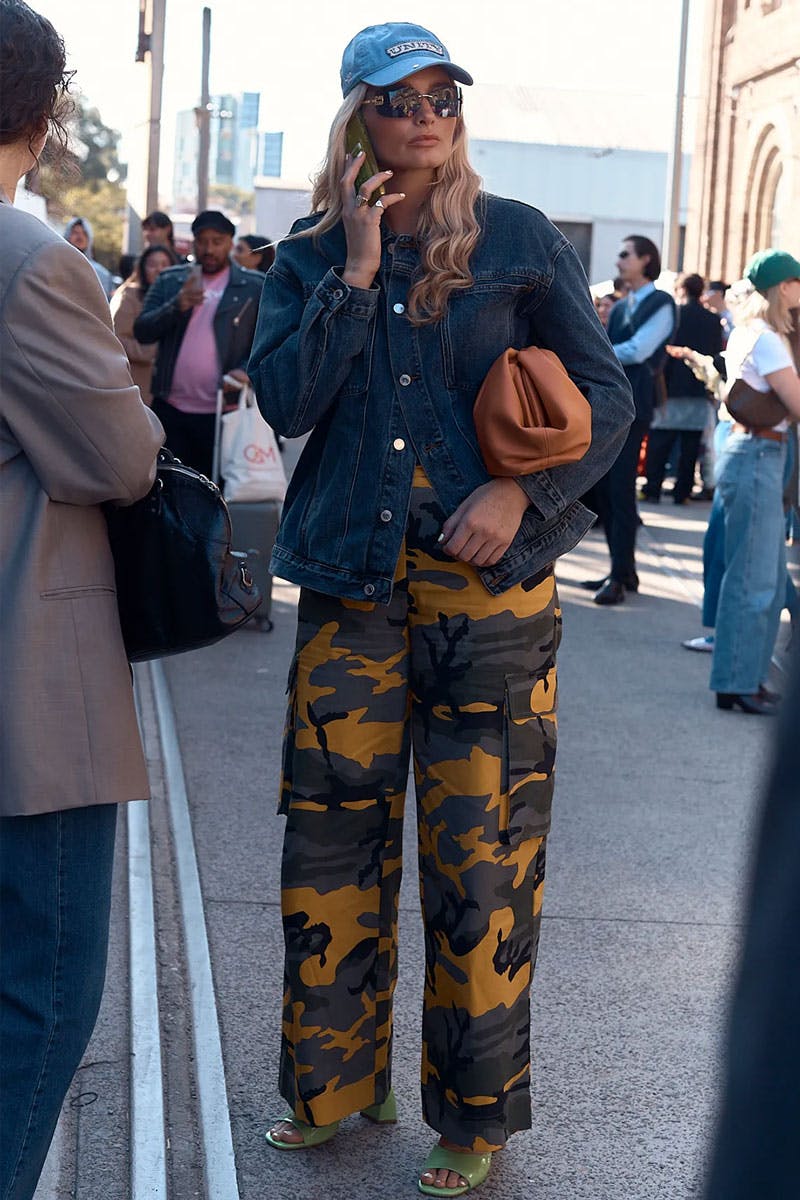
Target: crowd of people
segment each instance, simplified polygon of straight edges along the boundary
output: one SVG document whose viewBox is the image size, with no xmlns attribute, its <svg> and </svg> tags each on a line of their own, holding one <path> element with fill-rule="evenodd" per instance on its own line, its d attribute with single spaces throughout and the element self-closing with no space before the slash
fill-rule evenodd
<svg viewBox="0 0 800 1200">
<path fill-rule="evenodd" d="M 584 582 L 598 605 L 619 604 L 640 585 L 635 565 L 636 531 L 642 519 L 637 511 L 637 477 L 644 476 L 638 499 L 653 505 L 661 501 L 665 474 L 672 459 L 674 482 L 670 498 L 679 506 L 696 499 L 713 501 L 704 542 L 703 624 L 716 632 L 684 640 L 684 647 L 713 654 L 710 682 L 719 709 L 774 716 L 781 698 L 770 685 L 770 668 L 783 607 L 788 609 L 794 630 L 800 628 L 800 598 L 787 568 L 785 547 L 798 513 L 796 422 L 800 417 L 800 261 L 788 252 L 770 248 L 756 254 L 746 266 L 743 279 L 731 287 L 719 280 L 708 284 L 696 273 L 683 274 L 676 281 L 677 308 L 666 290 L 657 293 L 651 282 L 661 273 L 658 249 L 644 238 L 628 238 L 620 253 L 614 293 L 598 297 L 594 304 L 632 384 L 638 414 L 622 453 L 588 498 L 604 525 L 612 566 L 607 578 Z M 759 424 L 737 420 L 727 409 L 724 399 L 743 384 L 763 395 L 774 394 L 781 402 L 778 418 Z M 695 479 L 699 456 L 702 478 Z"/>
<path fill-rule="evenodd" d="M 271 569 L 300 586 L 297 638 L 289 679 L 280 809 L 287 817 L 282 882 L 286 988 L 279 1075 L 288 1112 L 265 1133 L 272 1149 L 299 1151 L 328 1142 L 351 1112 L 383 1124 L 396 1120 L 391 1060 L 403 808 L 410 755 L 415 766 L 426 965 L 423 1013 L 422 1115 L 438 1138 L 416 1181 L 423 1195 L 459 1196 L 483 1184 L 508 1138 L 531 1125 L 528 1010 L 538 944 L 556 748 L 556 674 L 561 621 L 553 564 L 582 538 L 598 512 L 609 545 L 610 573 L 588 583 L 599 606 L 617 605 L 636 590 L 637 480 L 646 436 L 644 497 L 658 503 L 672 457 L 676 504 L 690 501 L 699 444 L 720 415 L 705 586 L 714 633 L 711 685 L 721 709 L 769 715 L 778 705 L 767 674 L 781 608 L 788 595 L 783 497 L 792 420 L 800 417 L 800 384 L 789 344 L 800 299 L 800 263 L 785 251 L 765 250 L 747 265 L 748 296 L 726 309 L 726 290 L 686 274 L 676 299 L 662 287 L 659 248 L 641 234 L 623 238 L 617 260 L 618 294 L 593 303 L 574 247 L 536 208 L 484 193 L 467 156 L 462 89 L 474 82 L 430 30 L 403 22 L 366 27 L 346 45 L 341 66 L 342 97 L 312 197 L 312 210 L 273 251 L 266 238 L 240 237 L 225 213 L 206 209 L 193 220 L 192 260 L 180 261 L 169 216 L 155 211 L 143 220 L 144 249 L 119 287 L 93 256 L 90 223 L 75 216 L 62 237 L 12 206 L 15 190 L 50 138 L 63 142 L 69 95 L 65 48 L 54 27 L 20 0 L 1 0 L 4 87 L 0 125 L 0 293 L 3 366 L 0 472 L 5 520 L 0 531 L 3 653 L 0 999 L 0 1194 L 4 1200 L 31 1200 L 66 1090 L 90 1037 L 103 988 L 117 803 L 148 796 L 102 504 L 131 504 L 150 490 L 161 445 L 209 476 L 219 390 L 251 383 L 267 421 L 284 437 L 308 435 L 284 507 Z M 498 365 L 536 373 L 525 348 L 545 348 L 564 368 L 568 421 L 590 410 L 591 436 L 578 451 L 488 471 L 473 404 Z M 786 417 L 764 426 L 733 421 L 708 398 L 739 382 L 783 401 Z M 361 148 L 348 148 L 348 127 L 359 117 Z M 364 171 L 368 139 L 378 165 Z"/>
</svg>

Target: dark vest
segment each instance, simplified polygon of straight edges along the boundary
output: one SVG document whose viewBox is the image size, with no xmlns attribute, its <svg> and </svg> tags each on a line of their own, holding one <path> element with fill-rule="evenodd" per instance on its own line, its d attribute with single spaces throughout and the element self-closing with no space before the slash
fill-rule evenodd
<svg viewBox="0 0 800 1200">
<path fill-rule="evenodd" d="M 707 310 L 696 300 L 690 300 L 678 307 L 678 317 L 674 340 L 676 345 L 688 347 L 704 355 L 715 357 L 722 351 L 722 327 L 719 317 L 714 313 Z M 668 396 L 706 398 L 706 387 L 681 360 L 669 358 L 664 371 Z"/>
<path fill-rule="evenodd" d="M 642 300 L 631 314 L 626 297 L 616 303 L 609 314 L 607 333 L 613 346 L 629 340 L 638 329 L 662 307 L 669 306 L 673 315 L 673 330 L 675 317 L 675 304 L 671 296 L 657 289 Z M 623 369 L 632 387 L 637 419 L 651 423 L 656 398 L 655 375 L 663 370 L 665 359 L 664 348 L 669 340 L 669 336 L 644 363 L 624 365 Z"/>
</svg>

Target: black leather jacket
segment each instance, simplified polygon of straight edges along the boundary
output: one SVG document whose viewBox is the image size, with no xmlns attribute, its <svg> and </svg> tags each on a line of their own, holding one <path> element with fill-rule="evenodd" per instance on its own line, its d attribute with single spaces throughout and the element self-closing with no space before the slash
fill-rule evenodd
<svg viewBox="0 0 800 1200">
<path fill-rule="evenodd" d="M 180 346 L 191 316 L 191 310 L 181 313 L 176 298 L 192 267 L 186 264 L 164 270 L 148 290 L 142 311 L 134 324 L 134 338 L 143 343 L 159 342 L 153 375 L 152 392 L 154 399 L 166 399 L 170 391 L 175 364 Z M 231 261 L 229 282 L 222 296 L 214 318 L 214 327 L 222 375 L 235 368 L 246 370 L 253 338 L 264 275 L 260 272 L 243 269 Z"/>
</svg>

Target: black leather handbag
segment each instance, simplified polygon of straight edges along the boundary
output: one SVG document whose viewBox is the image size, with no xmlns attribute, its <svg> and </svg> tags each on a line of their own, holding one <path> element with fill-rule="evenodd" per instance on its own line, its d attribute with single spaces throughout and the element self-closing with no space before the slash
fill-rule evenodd
<svg viewBox="0 0 800 1200">
<path fill-rule="evenodd" d="M 159 453 L 155 483 L 146 497 L 127 507 L 106 506 L 105 512 L 115 567 L 118 608 L 124 643 L 130 661 L 144 661 L 210 645 L 236 630 L 253 616 L 262 599 L 249 573 L 246 554 L 231 550 L 231 524 L 227 507 L 216 485 L 163 448 Z"/>
</svg>

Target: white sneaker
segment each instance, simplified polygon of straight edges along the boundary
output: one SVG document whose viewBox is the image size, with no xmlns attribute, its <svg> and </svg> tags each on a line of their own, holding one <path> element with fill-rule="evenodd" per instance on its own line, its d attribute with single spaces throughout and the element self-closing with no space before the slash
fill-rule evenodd
<svg viewBox="0 0 800 1200">
<path fill-rule="evenodd" d="M 682 641 L 682 646 L 690 650 L 702 652 L 713 652 L 714 644 L 714 635 L 706 635 L 708 636 L 697 637 Z"/>
</svg>

